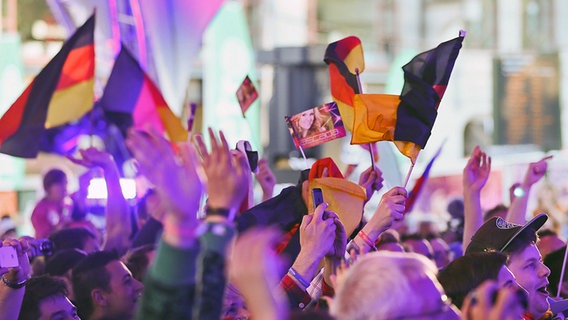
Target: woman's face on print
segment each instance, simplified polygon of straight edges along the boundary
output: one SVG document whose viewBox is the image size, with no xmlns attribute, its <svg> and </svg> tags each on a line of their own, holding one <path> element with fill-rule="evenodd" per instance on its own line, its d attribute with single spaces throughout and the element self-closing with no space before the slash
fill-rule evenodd
<svg viewBox="0 0 568 320">
<path fill-rule="evenodd" d="M 299 125 L 302 129 L 306 130 L 310 128 L 312 125 L 314 121 L 315 116 L 314 111 L 312 108 L 311 110 L 304 112 L 301 115 L 300 113 Z"/>
</svg>

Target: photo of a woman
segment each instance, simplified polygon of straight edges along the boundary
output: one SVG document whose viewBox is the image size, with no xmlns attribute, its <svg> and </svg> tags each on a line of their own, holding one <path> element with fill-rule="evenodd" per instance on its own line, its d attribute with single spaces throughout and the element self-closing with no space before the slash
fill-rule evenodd
<svg viewBox="0 0 568 320">
<path fill-rule="evenodd" d="M 298 114 L 286 118 L 290 132 L 296 146 L 297 147 L 309 148 L 330 140 L 345 136 L 345 130 L 335 103 L 329 103 L 318 107 L 312 108 Z"/>
</svg>

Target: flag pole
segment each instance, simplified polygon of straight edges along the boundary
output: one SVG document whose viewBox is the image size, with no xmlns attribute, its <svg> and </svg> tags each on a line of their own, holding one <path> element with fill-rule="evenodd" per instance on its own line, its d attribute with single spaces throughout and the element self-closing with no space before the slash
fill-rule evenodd
<svg viewBox="0 0 568 320">
<path fill-rule="evenodd" d="M 375 171 L 375 156 L 374 156 L 372 143 L 368 143 L 369 152 L 370 156 L 372 170 Z M 363 94 L 362 89 L 360 78 L 359 68 L 355 68 L 356 76 L 359 92 L 359 93 Z"/>
<path fill-rule="evenodd" d="M 404 188 L 406 189 L 408 183 L 411 175 L 414 168 L 415 164 L 413 161 L 406 176 L 403 187 Z"/>
<path fill-rule="evenodd" d="M 561 285 L 564 278 L 565 271 L 566 267 L 566 264 L 568 256 L 568 247 L 565 251 L 563 263 L 559 280 L 558 288 L 556 298 L 560 298 L 561 290 Z"/>
</svg>

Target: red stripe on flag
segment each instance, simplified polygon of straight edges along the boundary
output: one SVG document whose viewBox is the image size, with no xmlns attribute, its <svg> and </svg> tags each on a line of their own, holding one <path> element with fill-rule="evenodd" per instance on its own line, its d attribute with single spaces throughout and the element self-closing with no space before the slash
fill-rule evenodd
<svg viewBox="0 0 568 320">
<path fill-rule="evenodd" d="M 341 45 L 337 45 L 334 49 L 335 52 L 340 59 L 343 60 L 346 58 L 353 49 L 361 44 L 360 40 L 356 37 L 354 36 L 350 36 L 340 41 Z"/>
<path fill-rule="evenodd" d="M 64 89 L 73 85 L 79 82 L 88 80 L 94 77 L 94 45 L 93 44 L 74 49 L 70 52 L 65 62 L 56 90 Z"/>
<path fill-rule="evenodd" d="M 334 99 L 338 100 L 350 106 L 353 106 L 353 97 L 356 92 L 354 90 L 347 82 L 345 78 L 341 73 L 337 66 L 333 63 L 329 65 L 330 83 L 331 93 Z"/>
<path fill-rule="evenodd" d="M 13 134 L 17 131 L 21 124 L 22 119 L 29 95 L 36 80 L 33 80 L 24 91 L 0 119 L 0 146 L 5 139 Z"/>
<path fill-rule="evenodd" d="M 147 75 L 144 75 L 144 81 L 141 87 L 137 102 L 134 108 L 133 113 L 134 126 L 139 127 L 144 125 L 145 126 L 149 125 L 153 128 L 159 132 L 163 132 L 164 128 L 158 113 L 156 101 L 154 99 L 155 94 L 153 89 L 154 85 L 150 80 Z"/>
</svg>

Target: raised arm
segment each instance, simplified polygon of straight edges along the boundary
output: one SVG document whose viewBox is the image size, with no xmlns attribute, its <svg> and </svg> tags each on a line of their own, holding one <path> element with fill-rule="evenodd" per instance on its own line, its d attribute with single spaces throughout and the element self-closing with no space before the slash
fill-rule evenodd
<svg viewBox="0 0 568 320">
<path fill-rule="evenodd" d="M 18 319 L 25 291 L 25 282 L 29 279 L 31 270 L 27 254 L 28 246 L 27 242 L 24 240 L 5 240 L 0 246 L 11 246 L 15 248 L 18 258 L 18 267 L 10 268 L 0 268 L 0 275 L 1 279 L 0 288 L 0 318 L 6 320 L 14 320 Z"/>
<path fill-rule="evenodd" d="M 463 248 L 464 252 L 470 242 L 473 235 L 483 223 L 483 214 L 481 206 L 480 197 L 481 190 L 486 183 L 490 173 L 491 167 L 491 158 L 481 150 L 479 146 L 475 146 L 469 160 L 464 169 L 462 178 L 464 194 L 464 221 Z"/>
<path fill-rule="evenodd" d="M 353 241 L 359 249 L 361 254 L 369 252 L 374 246 L 375 242 L 381 233 L 391 227 L 393 221 L 403 219 L 404 215 L 407 193 L 405 189 L 401 187 L 394 187 L 383 195 L 381 200 L 374 214 L 353 240 Z M 350 247 L 348 244 L 348 250 Z"/>
<path fill-rule="evenodd" d="M 268 162 L 265 158 L 261 158 L 258 162 L 258 173 L 256 174 L 256 178 L 258 182 L 261 187 L 263 194 L 262 198 L 262 202 L 272 198 L 276 181 L 275 177 L 273 173 L 268 164 Z"/>
<path fill-rule="evenodd" d="M 209 153 L 202 143 L 197 144 L 203 159 L 203 166 L 207 179 L 207 194 L 208 194 L 205 223 L 200 226 L 198 233 L 205 232 L 200 238 L 201 250 L 198 261 L 197 276 L 196 301 L 194 312 L 192 319 L 219 319 L 221 315 L 225 288 L 227 281 L 225 274 L 226 264 L 226 250 L 235 232 L 233 222 L 239 207 L 246 195 L 248 183 L 251 177 L 247 157 L 242 152 L 230 153 L 226 138 L 221 130 L 218 139 L 210 128 L 209 131 L 211 149 Z"/>
<path fill-rule="evenodd" d="M 80 150 L 81 159 L 68 157 L 73 162 L 89 168 L 99 167 L 103 169 L 106 184 L 108 193 L 106 209 L 106 215 L 105 236 L 103 246 L 103 250 L 116 250 L 122 253 L 130 247 L 130 237 L 132 233 L 132 225 L 129 206 L 123 195 L 120 183 L 120 174 L 112 155 L 106 152 L 93 148 L 89 148 L 84 150 Z"/>
<path fill-rule="evenodd" d="M 132 152 L 142 173 L 154 184 L 159 195 L 164 202 L 165 212 L 163 221 L 164 229 L 156 254 L 155 262 L 151 265 L 144 283 L 145 287 L 137 318 L 142 319 L 187 319 L 191 318 L 195 294 L 196 261 L 199 248 L 195 231 L 198 224 L 197 215 L 201 197 L 204 191 L 204 185 L 198 173 L 200 165 L 195 152 L 189 144 L 180 146 L 180 158 L 176 157 L 169 143 L 157 134 L 130 130 L 126 145 Z"/>
<path fill-rule="evenodd" d="M 534 184 L 540 180 L 546 173 L 548 164 L 547 161 L 552 158 L 552 156 L 548 156 L 536 162 L 530 163 L 526 172 L 524 179 L 520 185 L 523 191 L 522 193 L 515 196 L 508 211 L 506 221 L 522 225 L 526 224 L 526 212 L 530 190 Z"/>
</svg>

